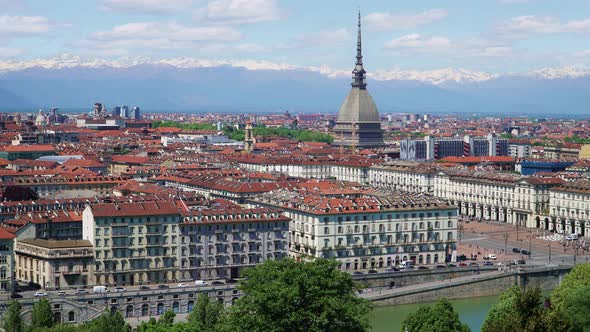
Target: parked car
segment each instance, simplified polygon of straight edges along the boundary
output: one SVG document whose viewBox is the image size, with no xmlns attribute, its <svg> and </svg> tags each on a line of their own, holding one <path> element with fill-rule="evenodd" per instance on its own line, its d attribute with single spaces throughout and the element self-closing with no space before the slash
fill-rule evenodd
<svg viewBox="0 0 590 332">
<path fill-rule="evenodd" d="M 188 285 L 184 283 L 180 283 L 176 286 L 179 288 L 183 288 L 188 287 Z"/>
<path fill-rule="evenodd" d="M 435 267 L 436 269 L 440 269 L 447 268 L 447 266 L 443 265 L 436 265 Z"/>
<path fill-rule="evenodd" d="M 479 264 L 475 262 L 473 262 L 468 265 L 471 267 L 479 267 Z"/>
<path fill-rule="evenodd" d="M 40 291 L 36 291 L 34 294 L 34 297 L 46 297 L 48 294 L 45 292 Z"/>
<path fill-rule="evenodd" d="M 565 240 L 570 241 L 579 239 L 578 238 L 578 234 L 574 233 L 571 234 L 566 236 L 565 239 Z"/>
<path fill-rule="evenodd" d="M 420 270 L 428 270 L 431 269 L 426 266 L 418 266 L 417 269 Z"/>
<path fill-rule="evenodd" d="M 225 281 L 221 280 L 215 280 L 210 283 L 213 285 L 225 285 Z M 205 283 L 204 283 L 205 285 L 207 284 Z"/>
<path fill-rule="evenodd" d="M 360 271 L 355 271 L 354 270 L 353 275 L 364 275 L 364 273 Z"/>
<path fill-rule="evenodd" d="M 466 263 L 462 262 L 460 264 L 459 262 L 459 267 L 467 267 L 468 265 Z"/>
<path fill-rule="evenodd" d="M 76 295 L 87 294 L 88 292 L 87 290 L 83 289 L 76 289 L 75 292 Z"/>
<path fill-rule="evenodd" d="M 449 263 L 448 262 L 447 267 L 452 268 L 457 267 L 457 265 L 452 263 Z"/>
<path fill-rule="evenodd" d="M 521 254 L 524 255 L 529 255 L 532 253 L 527 250 L 521 250 Z"/>
<path fill-rule="evenodd" d="M 395 272 L 399 271 L 399 268 L 394 266 L 388 268 L 384 271 L 389 272 Z"/>
<path fill-rule="evenodd" d="M 489 261 L 486 261 L 482 263 L 484 264 L 482 265 L 487 266 L 493 266 L 493 262 Z"/>
<path fill-rule="evenodd" d="M 122 287 L 115 287 L 115 292 L 125 292 L 126 290 L 126 288 Z"/>
<path fill-rule="evenodd" d="M 15 298 L 22 298 L 24 297 L 20 294 L 14 293 L 9 296 L 14 299 Z"/>
<path fill-rule="evenodd" d="M 367 272 L 370 274 L 374 274 L 378 273 L 378 271 L 374 269 L 371 269 Z"/>
<path fill-rule="evenodd" d="M 518 260 L 518 264 L 521 265 L 525 265 L 526 263 L 527 262 L 523 259 L 519 259 L 521 260 Z"/>
<path fill-rule="evenodd" d="M 160 284 L 159 286 L 158 284 L 158 289 L 168 289 L 169 287 L 169 286 L 164 284 Z"/>
<path fill-rule="evenodd" d="M 148 290 L 152 289 L 150 287 L 146 285 L 143 285 L 138 289 L 143 290 Z"/>
<path fill-rule="evenodd" d="M 515 253 L 520 253 L 521 251 L 521 249 L 519 248 L 514 247 L 516 248 L 512 248 L 512 252 Z"/>
<path fill-rule="evenodd" d="M 57 295 L 60 296 L 65 296 L 66 294 L 66 292 L 64 291 L 57 291 Z"/>
<path fill-rule="evenodd" d="M 518 260 L 512 260 L 511 263 L 511 265 L 518 265 Z"/>
<path fill-rule="evenodd" d="M 489 254 L 488 257 L 490 260 L 497 260 L 497 256 L 494 254 Z"/>
</svg>

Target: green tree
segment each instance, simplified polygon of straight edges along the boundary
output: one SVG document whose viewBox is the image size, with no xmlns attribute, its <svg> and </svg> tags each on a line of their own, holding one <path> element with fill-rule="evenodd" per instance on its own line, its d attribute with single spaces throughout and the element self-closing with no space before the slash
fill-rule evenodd
<svg viewBox="0 0 590 332">
<path fill-rule="evenodd" d="M 488 313 L 482 327 L 482 331 L 486 332 L 521 331 L 526 331 L 530 332 L 537 331 L 541 332 L 547 331 L 546 322 L 546 311 L 543 306 L 542 296 L 539 288 L 530 288 L 522 292 L 518 286 L 513 286 L 507 290 L 502 294 L 497 302 Z"/>
<path fill-rule="evenodd" d="M 368 331 L 370 327 L 369 318 L 371 307 L 369 302 L 355 295 L 356 286 L 350 274 L 337 270 L 338 263 L 333 260 L 320 259 L 312 262 L 299 262 L 289 259 L 275 261 L 267 261 L 244 272 L 245 278 L 237 287 L 245 294 L 229 308 L 227 317 L 224 321 L 223 327 L 224 331 L 247 331 L 298 332 L 337 331 L 341 332 L 356 331 Z"/>
<path fill-rule="evenodd" d="M 551 295 L 551 309 L 548 316 L 549 322 L 549 328 L 556 331 L 562 331 L 575 330 L 577 326 L 571 326 L 571 322 L 568 318 L 570 314 L 568 309 L 572 310 L 572 305 L 579 304 L 582 302 L 577 301 L 580 292 L 584 292 L 584 288 L 590 287 L 590 264 L 586 263 L 575 266 L 563 279 L 560 285 L 554 289 Z"/>
<path fill-rule="evenodd" d="M 218 301 L 212 301 L 206 293 L 202 293 L 198 295 L 197 303 L 188 317 L 188 321 L 189 325 L 194 326 L 196 330 L 206 332 L 215 331 L 217 328 L 224 310 L 223 304 Z"/>
<path fill-rule="evenodd" d="M 38 301 L 32 308 L 32 312 L 31 329 L 45 328 L 51 328 L 54 324 L 53 315 L 49 301 L 44 298 Z"/>
<path fill-rule="evenodd" d="M 569 331 L 575 332 L 590 331 L 590 286 L 585 286 L 581 287 L 576 287 L 575 291 L 571 293 L 569 297 L 564 300 L 563 305 L 563 312 L 566 312 L 565 318 L 567 321 L 567 326 Z"/>
<path fill-rule="evenodd" d="M 129 325 L 125 321 L 121 313 L 117 310 L 113 310 L 105 309 L 104 313 L 97 318 L 88 323 L 83 326 L 83 331 L 94 332 L 128 332 L 131 330 Z"/>
<path fill-rule="evenodd" d="M 471 329 L 465 324 L 461 323 L 458 314 L 454 309 L 449 301 L 443 298 L 431 306 L 424 305 L 419 307 L 416 312 L 409 314 L 407 318 L 403 321 L 401 331 L 418 332 L 467 332 Z"/>
<path fill-rule="evenodd" d="M 5 332 L 22 332 L 24 328 L 23 320 L 20 315 L 22 308 L 19 302 L 14 299 L 10 304 L 4 316 L 3 324 L 3 328 Z"/>
<path fill-rule="evenodd" d="M 176 316 L 176 315 L 172 310 L 168 310 L 159 318 L 158 323 L 163 326 L 170 327 L 174 324 L 174 320 Z"/>
</svg>

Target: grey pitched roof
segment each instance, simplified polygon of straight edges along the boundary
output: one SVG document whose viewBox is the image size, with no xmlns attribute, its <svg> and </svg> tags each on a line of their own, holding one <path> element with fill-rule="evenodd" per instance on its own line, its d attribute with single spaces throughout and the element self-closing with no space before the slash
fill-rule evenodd
<svg viewBox="0 0 590 332">
<path fill-rule="evenodd" d="M 361 89 L 353 87 L 348 94 L 343 103 L 338 113 L 337 123 L 358 123 L 375 122 L 380 123 L 380 118 L 375 104 L 372 98 L 366 89 Z"/>
</svg>

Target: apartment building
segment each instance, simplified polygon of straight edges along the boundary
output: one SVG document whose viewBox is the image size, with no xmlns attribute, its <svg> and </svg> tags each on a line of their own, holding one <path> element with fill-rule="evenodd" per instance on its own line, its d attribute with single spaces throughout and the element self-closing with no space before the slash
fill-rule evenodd
<svg viewBox="0 0 590 332">
<path fill-rule="evenodd" d="M 462 138 L 453 137 L 451 138 L 426 136 L 423 140 L 404 139 L 400 141 L 400 158 L 404 160 L 429 160 L 440 159 L 451 156 L 508 156 L 508 139 L 498 138 L 493 132 L 485 137 L 474 137 L 470 135 L 466 135 Z"/>
<path fill-rule="evenodd" d="M 434 191 L 434 196 L 444 200 L 458 207 L 459 213 L 467 216 L 510 223 L 528 227 L 535 227 L 536 215 L 546 215 L 549 209 L 550 197 L 550 189 L 554 186 L 562 184 L 563 180 L 555 178 L 524 177 L 509 173 L 482 171 L 476 171 L 464 169 L 450 169 L 438 173 L 435 178 Z"/>
<path fill-rule="evenodd" d="M 544 217 L 542 215 L 537 221 L 539 228 L 561 232 L 568 234 L 575 233 L 581 236 L 590 236 L 590 181 L 584 180 L 569 182 L 551 188 L 550 193 L 550 200 L 549 215 Z"/>
<path fill-rule="evenodd" d="M 298 260 L 313 258 L 335 258 L 340 264 L 340 269 L 344 271 L 354 271 L 395 265 L 404 260 L 409 260 L 417 264 L 435 264 L 455 260 L 457 232 L 457 208 L 435 198 L 423 195 L 406 194 L 385 192 L 370 194 L 352 194 L 348 193 L 339 195 L 332 190 L 328 196 L 310 189 L 283 190 L 264 194 L 249 202 L 254 206 L 281 208 L 286 216 L 292 219 L 290 223 L 290 256 Z"/>
<path fill-rule="evenodd" d="M 49 174 L 52 176 L 32 177 L 24 177 L 12 180 L 14 185 L 21 187 L 26 187 L 36 191 L 40 198 L 55 198 L 56 196 L 60 198 L 83 197 L 91 197 L 97 195 L 107 195 L 112 193 L 112 188 L 122 183 L 127 178 L 119 176 L 85 175 L 74 176 L 70 175 L 55 175 Z"/>
<path fill-rule="evenodd" d="M 244 268 L 253 266 L 268 260 L 281 259 L 288 256 L 289 228 L 289 218 L 285 217 L 280 209 L 272 208 L 262 208 L 246 209 L 225 200 L 215 200 L 212 206 L 199 206 L 184 213 L 182 222 L 179 224 L 180 236 L 179 250 L 180 254 L 180 269 L 183 280 L 200 280 L 238 278 Z"/>
<path fill-rule="evenodd" d="M 373 166 L 368 169 L 368 184 L 376 188 L 417 193 L 432 193 L 434 190 L 434 177 L 439 167 L 432 163 L 423 163 L 408 161 L 392 161 L 379 166 Z"/>
<path fill-rule="evenodd" d="M 8 298 L 14 290 L 14 261 L 13 252 L 15 235 L 0 227 L 0 298 Z"/>
<path fill-rule="evenodd" d="M 106 203 L 90 205 L 83 211 L 83 224 L 82 231 L 84 240 L 88 240 L 95 248 L 94 284 L 109 285 L 127 285 L 170 282 L 180 279 L 179 267 L 180 253 L 178 249 L 180 233 L 178 225 L 181 220 L 180 210 L 172 200 L 157 201 L 122 203 Z"/>
<path fill-rule="evenodd" d="M 60 289 L 82 287 L 87 286 L 92 284 L 94 268 L 94 253 L 92 244 L 87 240 L 53 240 L 35 239 L 24 239 L 16 241 L 14 253 L 15 254 L 16 280 L 23 282 L 31 282 L 39 285 L 45 289 Z"/>
</svg>

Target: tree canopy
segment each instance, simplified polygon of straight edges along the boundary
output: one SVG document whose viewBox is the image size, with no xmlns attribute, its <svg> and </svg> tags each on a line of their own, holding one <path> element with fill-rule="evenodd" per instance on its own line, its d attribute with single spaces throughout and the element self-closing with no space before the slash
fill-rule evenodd
<svg viewBox="0 0 590 332">
<path fill-rule="evenodd" d="M 22 319 L 20 315 L 22 308 L 19 302 L 15 300 L 12 300 L 5 314 L 4 315 L 3 322 L 2 326 L 5 332 L 22 332 L 24 329 L 24 324 Z"/>
<path fill-rule="evenodd" d="M 277 261 L 268 261 L 245 271 L 245 279 L 238 287 L 245 294 L 229 308 L 223 327 L 223 331 L 242 331 L 305 332 L 328 331 L 350 332 L 368 331 L 370 327 L 368 318 L 371 311 L 370 303 L 355 295 L 356 286 L 350 274 L 337 270 L 338 263 L 333 260 L 319 260 L 304 263 L 288 259 Z"/>
<path fill-rule="evenodd" d="M 589 290 L 586 289 L 590 286 L 590 263 L 575 266 L 563 279 L 559 286 L 554 289 L 550 297 L 551 303 L 549 318 L 550 328 L 554 329 L 576 331 L 578 327 L 576 322 L 577 318 L 572 322 L 570 313 L 573 309 L 576 312 L 583 309 L 589 303 L 580 300 L 580 296 Z M 574 306 L 583 306 L 576 310 Z M 586 311 L 587 315 L 590 311 Z M 579 323 L 583 323 L 582 319 Z"/>
<path fill-rule="evenodd" d="M 470 328 L 465 324 L 461 323 L 458 314 L 454 309 L 449 301 L 444 298 L 442 298 L 432 306 L 424 305 L 420 306 L 416 311 L 408 315 L 407 318 L 403 321 L 401 331 L 422 332 L 469 332 Z"/>
<path fill-rule="evenodd" d="M 519 331 L 546 331 L 546 311 L 543 305 L 543 300 L 540 288 L 529 288 L 522 292 L 518 286 L 513 286 L 507 290 L 502 294 L 497 302 L 488 313 L 482 327 L 482 331 L 486 332 Z"/>
<path fill-rule="evenodd" d="M 37 192 L 30 188 L 26 187 L 8 185 L 3 188 L 2 193 L 2 199 L 9 201 L 16 201 L 35 200 L 39 199 Z"/>
<path fill-rule="evenodd" d="M 32 329 L 45 328 L 51 328 L 54 324 L 53 316 L 50 303 L 47 299 L 43 298 L 36 303 L 34 305 L 32 309 L 32 314 L 31 327 Z"/>
</svg>

